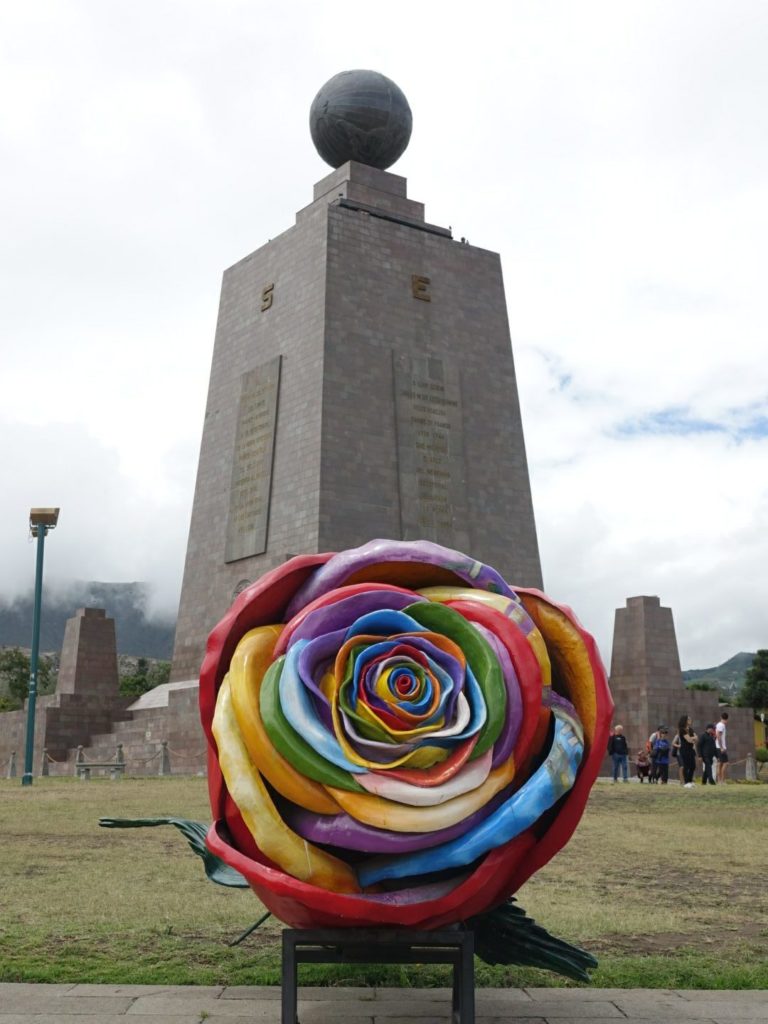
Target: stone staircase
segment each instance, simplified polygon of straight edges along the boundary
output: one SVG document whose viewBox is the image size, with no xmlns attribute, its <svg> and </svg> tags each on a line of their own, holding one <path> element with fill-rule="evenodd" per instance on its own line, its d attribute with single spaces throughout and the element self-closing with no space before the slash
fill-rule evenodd
<svg viewBox="0 0 768 1024">
<path fill-rule="evenodd" d="M 82 747 L 69 747 L 65 764 L 56 774 L 74 774 L 74 765 L 80 753 L 85 762 L 103 763 L 115 760 L 120 744 L 127 776 L 153 776 L 161 774 L 204 775 L 206 766 L 205 740 L 199 720 L 196 684 L 191 683 L 187 686 L 167 690 L 159 703 L 157 696 L 145 702 L 142 697 L 113 720 L 109 730 L 83 737 Z"/>
</svg>

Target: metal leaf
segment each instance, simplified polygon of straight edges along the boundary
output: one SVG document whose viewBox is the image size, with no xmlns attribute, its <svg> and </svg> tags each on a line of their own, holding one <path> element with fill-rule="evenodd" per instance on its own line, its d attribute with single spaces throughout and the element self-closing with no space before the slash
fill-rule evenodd
<svg viewBox="0 0 768 1024">
<path fill-rule="evenodd" d="M 248 888 L 248 883 L 244 876 L 209 851 L 205 843 L 207 826 L 200 822 L 174 817 L 132 819 L 118 818 L 99 818 L 99 826 L 107 828 L 130 828 L 153 827 L 164 825 L 172 825 L 185 836 L 192 851 L 203 860 L 206 876 L 213 882 L 227 887 Z"/>
</svg>

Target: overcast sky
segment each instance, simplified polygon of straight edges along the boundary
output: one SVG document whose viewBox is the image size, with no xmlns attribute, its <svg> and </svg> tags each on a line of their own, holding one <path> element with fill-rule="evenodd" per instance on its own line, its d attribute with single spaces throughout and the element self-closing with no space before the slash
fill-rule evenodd
<svg viewBox="0 0 768 1024">
<path fill-rule="evenodd" d="M 573 606 L 609 661 L 614 610 L 631 594 L 656 594 L 673 609 L 683 667 L 702 667 L 768 644 L 768 321 L 766 310 L 768 5 L 760 0 L 607 0 L 341 4 L 223 0 L 39 0 L 0 4 L 0 348 L 0 595 L 30 589 L 35 547 L 24 538 L 30 505 L 61 505 L 61 524 L 46 546 L 46 579 L 149 580 L 157 609 L 175 611 L 184 559 L 222 270 L 289 226 L 328 169 L 313 150 L 307 126 L 309 105 L 320 85 L 341 69 L 379 69 L 401 85 L 415 114 L 411 145 L 393 170 L 408 177 L 410 197 L 427 204 L 427 219 L 502 255 L 545 583 L 550 595 Z"/>
</svg>

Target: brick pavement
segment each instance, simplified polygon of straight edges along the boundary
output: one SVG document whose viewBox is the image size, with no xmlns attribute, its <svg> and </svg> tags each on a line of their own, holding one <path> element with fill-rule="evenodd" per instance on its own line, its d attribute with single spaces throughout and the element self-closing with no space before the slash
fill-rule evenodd
<svg viewBox="0 0 768 1024">
<path fill-rule="evenodd" d="M 62 984 L 43 985 L 0 983 L 0 1024 L 126 1024 L 134 1018 L 138 1024 L 197 1024 L 221 1022 L 228 1024 L 278 1024 L 280 1017 L 280 987 L 253 987 Z M 476 1016 L 479 1024 L 519 1021 L 528 1024 L 565 1024 L 588 1021 L 599 1024 L 628 1019 L 633 1024 L 684 1024 L 689 1021 L 704 1024 L 741 1024 L 768 1020 L 768 991 L 725 991 L 621 989 L 530 989 L 481 989 L 476 992 Z M 450 993 L 448 989 L 304 988 L 300 992 L 299 1012 L 301 1024 L 431 1024 L 450 1020 Z"/>
</svg>

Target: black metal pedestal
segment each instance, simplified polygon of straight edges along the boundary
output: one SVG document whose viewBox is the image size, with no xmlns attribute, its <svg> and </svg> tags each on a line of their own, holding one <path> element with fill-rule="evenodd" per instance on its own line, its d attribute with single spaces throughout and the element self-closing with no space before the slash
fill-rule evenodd
<svg viewBox="0 0 768 1024">
<path fill-rule="evenodd" d="M 474 1024 L 474 937 L 471 931 L 420 931 L 373 929 L 314 929 L 308 930 L 286 929 L 282 933 L 282 1024 L 297 1024 L 297 969 L 299 963 L 396 963 L 451 964 L 453 969 L 452 1024 Z"/>
</svg>

